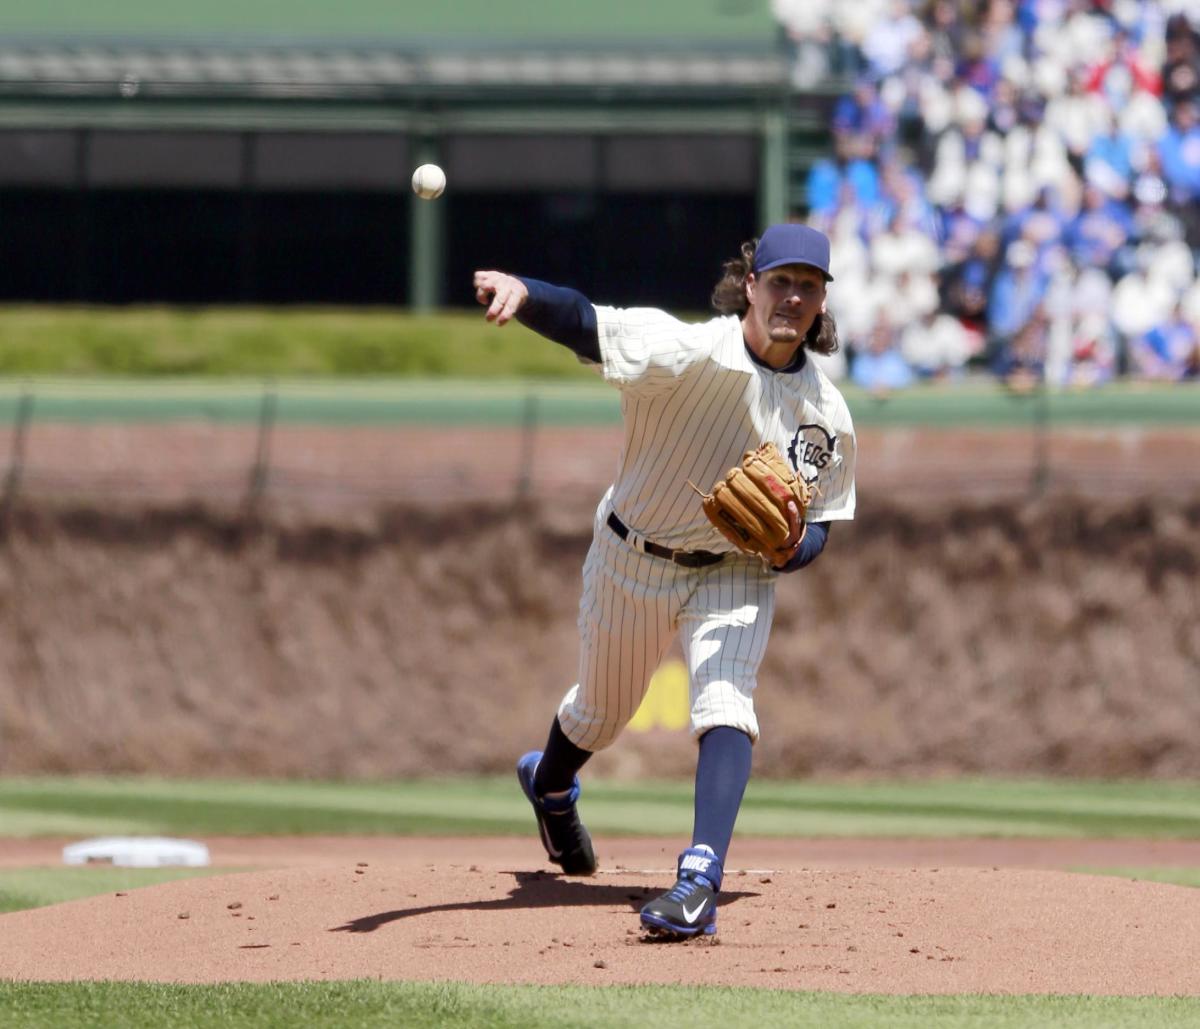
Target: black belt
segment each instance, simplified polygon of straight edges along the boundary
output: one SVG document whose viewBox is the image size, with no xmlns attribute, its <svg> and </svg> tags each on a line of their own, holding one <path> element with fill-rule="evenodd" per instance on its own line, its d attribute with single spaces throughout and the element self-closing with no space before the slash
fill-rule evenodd
<svg viewBox="0 0 1200 1029">
<path fill-rule="evenodd" d="M 643 546 L 646 553 L 668 560 L 685 567 L 705 567 L 719 562 L 724 559 L 724 554 L 714 552 L 673 550 L 645 539 Z M 614 512 L 608 515 L 607 524 L 622 540 L 627 540 L 630 531 Z"/>
</svg>

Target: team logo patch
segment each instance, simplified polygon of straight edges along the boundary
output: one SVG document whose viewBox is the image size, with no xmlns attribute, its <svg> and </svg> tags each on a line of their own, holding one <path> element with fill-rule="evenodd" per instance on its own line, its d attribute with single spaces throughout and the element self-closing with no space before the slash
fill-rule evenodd
<svg viewBox="0 0 1200 1029">
<path fill-rule="evenodd" d="M 826 431 L 824 427 L 816 424 L 804 424 L 799 426 L 789 445 L 787 453 L 789 461 L 796 470 L 798 475 L 810 485 L 815 485 L 820 474 L 835 461 L 835 451 L 837 438 Z"/>
</svg>

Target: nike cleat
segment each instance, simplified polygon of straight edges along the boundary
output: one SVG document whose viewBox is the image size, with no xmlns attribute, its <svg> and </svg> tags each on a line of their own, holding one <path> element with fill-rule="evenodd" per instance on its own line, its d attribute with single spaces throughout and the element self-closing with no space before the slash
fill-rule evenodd
<svg viewBox="0 0 1200 1029">
<path fill-rule="evenodd" d="M 679 860 L 677 881 L 669 891 L 644 906 L 641 910 L 641 923 L 650 936 L 673 939 L 688 938 L 701 934 L 710 936 L 716 932 L 716 897 L 724 874 L 720 861 L 708 849 L 690 848 L 682 853 Z"/>
<path fill-rule="evenodd" d="M 576 804 L 581 792 L 578 776 L 565 797 L 537 797 L 533 786 L 536 770 L 542 756 L 542 751 L 530 751 L 518 761 L 517 776 L 522 790 L 533 806 L 540 835 L 549 860 L 562 868 L 564 874 L 575 876 L 592 876 L 598 868 L 590 835 L 578 816 Z"/>
</svg>

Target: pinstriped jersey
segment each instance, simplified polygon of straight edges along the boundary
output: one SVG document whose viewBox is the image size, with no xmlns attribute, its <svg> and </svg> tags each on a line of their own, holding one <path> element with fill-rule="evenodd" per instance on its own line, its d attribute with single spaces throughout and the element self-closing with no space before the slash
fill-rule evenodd
<svg viewBox="0 0 1200 1029">
<path fill-rule="evenodd" d="M 624 436 L 616 479 L 600 506 L 610 506 L 631 529 L 652 541 L 677 549 L 728 551 L 731 545 L 709 522 L 689 481 L 706 491 L 750 450 L 772 440 L 801 476 L 820 490 L 808 512 L 808 521 L 847 520 L 854 518 L 856 441 L 850 413 L 840 392 L 810 359 L 796 372 L 777 372 L 754 361 L 745 345 L 740 319 L 730 315 L 699 324 L 687 324 L 657 309 L 596 307 L 602 376 L 621 390 Z"/>
</svg>

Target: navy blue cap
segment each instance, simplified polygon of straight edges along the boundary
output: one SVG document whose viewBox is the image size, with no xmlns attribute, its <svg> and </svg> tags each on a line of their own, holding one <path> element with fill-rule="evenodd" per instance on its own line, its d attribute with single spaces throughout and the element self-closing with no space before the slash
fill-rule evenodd
<svg viewBox="0 0 1200 1029">
<path fill-rule="evenodd" d="M 824 234 L 809 226 L 798 223 L 781 223 L 768 227 L 758 242 L 753 261 L 753 270 L 755 274 L 788 264 L 804 264 L 817 268 L 828 282 L 834 279 L 829 273 L 830 251 L 830 241 Z"/>
</svg>

